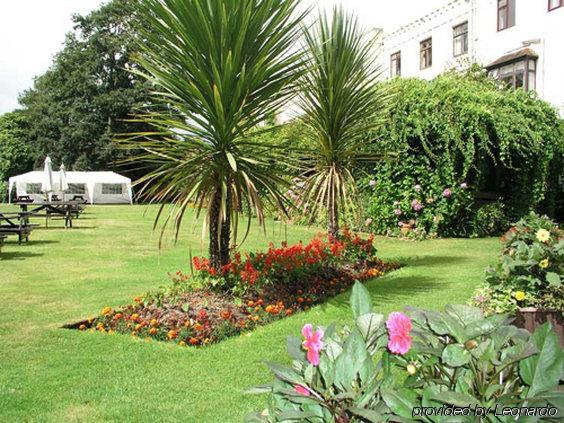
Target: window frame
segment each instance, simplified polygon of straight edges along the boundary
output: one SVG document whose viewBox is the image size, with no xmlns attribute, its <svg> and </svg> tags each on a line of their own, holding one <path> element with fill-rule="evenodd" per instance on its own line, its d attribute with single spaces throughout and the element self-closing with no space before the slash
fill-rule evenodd
<svg viewBox="0 0 564 423">
<path fill-rule="evenodd" d="M 516 5 L 515 0 L 501 0 L 497 0 L 497 31 L 500 32 L 515 26 L 515 20 L 516 22 L 515 13 Z M 500 12 L 502 9 L 504 10 L 506 26 L 502 28 L 500 25 L 501 22 L 500 17 Z M 510 16 L 514 16 L 513 22 L 509 21 Z M 502 1 L 506 2 L 505 6 L 500 6 Z M 514 11 L 511 11 L 511 7 L 513 7 Z"/>
<path fill-rule="evenodd" d="M 550 12 L 554 10 L 558 9 L 564 6 L 564 0 L 559 0 L 559 4 L 557 6 L 553 7 L 551 5 L 551 0 L 548 0 L 548 11 Z"/>
<path fill-rule="evenodd" d="M 514 70 L 512 74 L 513 78 L 513 84 L 511 89 L 516 89 L 521 88 L 525 91 L 529 91 L 536 90 L 537 61 L 539 58 L 528 55 L 526 56 L 522 56 L 506 62 L 500 63 L 491 68 L 487 69 L 489 75 L 493 77 L 492 72 L 496 70 L 500 70 L 503 68 L 511 65 L 515 67 L 515 65 L 521 62 L 525 63 L 524 64 L 523 77 L 523 87 L 515 87 L 515 76 L 517 75 Z M 530 75 L 532 72 L 534 75 L 534 82 L 533 87 L 531 87 L 530 80 Z M 499 75 L 493 78 L 501 82 Z"/>
<path fill-rule="evenodd" d="M 66 193 L 70 195 L 85 195 L 87 192 L 87 187 L 85 183 L 68 183 L 68 187 L 69 187 Z M 78 188 L 80 186 L 83 188 Z"/>
<path fill-rule="evenodd" d="M 102 190 L 102 195 L 123 195 L 123 188 L 124 188 L 122 183 L 102 183 L 101 192 Z M 114 192 L 113 192 L 115 187 L 119 186 L 119 192 Z M 115 191 L 117 191 L 117 189 L 115 189 Z"/>
<path fill-rule="evenodd" d="M 433 57 L 432 46 L 433 48 L 432 41 L 432 37 L 430 37 L 425 39 L 420 42 L 420 70 L 431 68 L 433 64 L 433 60 L 432 55 Z M 424 57 L 429 60 L 425 60 L 426 66 L 423 66 L 423 57 Z M 423 47 L 425 43 L 429 43 L 429 46 L 425 48 Z M 428 56 L 427 58 L 427 54 L 428 52 Z"/>
<path fill-rule="evenodd" d="M 37 183 L 27 182 L 26 184 L 26 188 L 25 190 L 27 195 L 40 195 L 43 193 L 42 190 L 42 185 L 41 183 Z"/>
<path fill-rule="evenodd" d="M 401 75 L 401 50 L 390 55 L 390 77 L 394 78 L 395 77 L 400 77 Z M 397 63 L 396 67 L 393 63 Z"/>
<path fill-rule="evenodd" d="M 469 48 L 469 31 L 468 20 L 457 25 L 453 26 L 452 31 L 453 29 L 453 57 L 459 57 L 468 54 Z M 456 43 L 457 39 L 463 37 L 463 50 L 460 54 L 456 54 Z M 466 26 L 466 31 L 458 35 L 454 32 L 459 28 L 464 26 Z"/>
</svg>

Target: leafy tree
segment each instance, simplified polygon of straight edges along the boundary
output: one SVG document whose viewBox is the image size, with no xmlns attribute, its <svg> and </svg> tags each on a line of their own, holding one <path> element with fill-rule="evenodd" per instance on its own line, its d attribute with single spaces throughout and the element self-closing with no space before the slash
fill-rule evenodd
<svg viewBox="0 0 564 423">
<path fill-rule="evenodd" d="M 11 177 L 26 171 L 31 167 L 30 150 L 31 150 L 26 138 L 26 132 L 29 125 L 25 115 L 20 111 L 14 111 L 0 116 L 0 201 L 4 199 L 4 196 L 7 191 L 6 181 Z"/>
<path fill-rule="evenodd" d="M 216 269 L 228 262 L 232 227 L 236 239 L 237 213 L 243 211 L 256 215 L 260 223 L 264 225 L 264 201 L 284 209 L 285 200 L 280 190 L 285 180 L 273 170 L 276 163 L 285 159 L 283 152 L 271 146 L 257 141 L 256 125 L 264 121 L 293 95 L 295 82 L 299 78 L 303 64 L 301 54 L 292 51 L 300 32 L 301 15 L 297 12 L 298 0 L 149 0 L 138 3 L 142 37 L 140 62 L 145 70 L 143 74 L 158 90 L 154 103 L 169 107 L 167 112 L 152 112 L 139 118 L 157 129 L 151 133 L 133 134 L 131 146 L 145 150 L 137 160 L 154 168 L 141 181 L 146 183 L 143 193 L 153 201 L 177 205 L 165 219 L 163 230 L 170 221 L 174 222 L 177 234 L 188 204 L 195 203 L 199 214 L 203 207 L 207 208 L 206 222 L 209 227 L 209 252 L 211 264 Z"/>
<path fill-rule="evenodd" d="M 135 19 L 129 0 L 114 0 L 86 16 L 75 16 L 73 20 L 75 24 L 74 31 L 68 34 L 62 51 L 57 54 L 51 67 L 46 73 L 36 79 L 33 88 L 23 93 L 20 100 L 29 118 L 29 139 L 32 146 L 35 164 L 39 165 L 46 155 L 50 155 L 55 162 L 64 162 L 68 168 L 79 170 L 95 170 L 113 167 L 122 154 L 111 141 L 115 134 L 140 130 L 139 124 L 123 121 L 132 117 L 135 110 L 148 102 L 149 94 L 146 83 L 130 71 L 137 66 L 132 62 L 136 36 L 133 26 Z"/>
<path fill-rule="evenodd" d="M 389 94 L 377 84 L 378 73 L 374 66 L 378 37 L 373 34 L 362 34 L 356 19 L 341 9 L 335 8 L 331 17 L 321 15 L 317 24 L 304 30 L 306 46 L 312 67 L 302 80 L 300 105 L 304 112 L 304 121 L 308 130 L 307 135 L 311 147 L 305 172 L 304 203 L 309 205 L 309 211 L 313 217 L 326 210 L 328 222 L 328 232 L 335 236 L 339 229 L 339 215 L 341 209 L 349 209 L 355 197 L 355 180 L 353 173 L 359 162 L 376 160 L 377 154 L 366 154 L 364 147 L 367 131 L 377 128 L 381 124 Z"/>
</svg>

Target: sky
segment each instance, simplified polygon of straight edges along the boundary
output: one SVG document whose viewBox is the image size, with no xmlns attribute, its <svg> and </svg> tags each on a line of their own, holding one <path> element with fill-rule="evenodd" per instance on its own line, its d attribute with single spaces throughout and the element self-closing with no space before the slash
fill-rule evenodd
<svg viewBox="0 0 564 423">
<path fill-rule="evenodd" d="M 17 99 L 19 94 L 32 86 L 34 77 L 40 75 L 48 69 L 54 56 L 62 47 L 66 33 L 72 30 L 72 14 L 86 14 L 102 5 L 105 0 L 0 0 L 0 114 L 10 111 L 18 107 Z M 357 13 L 362 24 L 367 27 L 376 27 L 391 30 L 441 6 L 449 1 L 447 0 L 302 0 L 316 8 L 330 8 L 334 5 L 341 4 L 346 8 Z"/>
</svg>

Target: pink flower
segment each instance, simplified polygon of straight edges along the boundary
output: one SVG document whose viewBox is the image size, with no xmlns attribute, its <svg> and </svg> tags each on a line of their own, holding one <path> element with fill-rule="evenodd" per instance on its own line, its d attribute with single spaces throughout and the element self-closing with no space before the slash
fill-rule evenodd
<svg viewBox="0 0 564 423">
<path fill-rule="evenodd" d="M 315 366 L 319 365 L 320 352 L 324 345 L 322 341 L 324 334 L 323 329 L 319 328 L 314 332 L 311 324 L 306 324 L 302 329 L 302 334 L 305 339 L 303 343 L 303 347 L 307 352 L 307 358 L 309 362 Z"/>
<path fill-rule="evenodd" d="M 388 349 L 393 353 L 403 355 L 409 351 L 412 339 L 410 335 L 409 335 L 412 329 L 412 324 L 410 318 L 404 314 L 399 312 L 394 312 L 389 315 L 386 325 L 389 333 Z"/>
<path fill-rule="evenodd" d="M 398 208 L 394 210 L 394 214 L 399 217 L 400 216 L 403 214 L 402 210 Z"/>
<path fill-rule="evenodd" d="M 423 209 L 423 205 L 417 200 L 413 200 L 411 204 L 412 209 L 417 212 L 419 212 Z"/>
<path fill-rule="evenodd" d="M 305 396 L 310 396 L 311 394 L 311 393 L 310 389 L 305 386 L 299 384 L 294 386 L 294 391 L 299 394 Z"/>
<path fill-rule="evenodd" d="M 450 198 L 452 195 L 452 191 L 448 188 L 443 191 L 442 196 L 445 198 Z"/>
</svg>

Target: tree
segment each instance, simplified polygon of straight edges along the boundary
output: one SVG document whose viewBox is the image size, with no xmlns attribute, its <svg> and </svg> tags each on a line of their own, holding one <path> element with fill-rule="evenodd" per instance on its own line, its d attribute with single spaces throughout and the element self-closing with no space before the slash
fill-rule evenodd
<svg viewBox="0 0 564 423">
<path fill-rule="evenodd" d="M 29 125 L 25 115 L 20 111 L 14 111 L 0 116 L 0 201 L 3 199 L 7 189 L 5 182 L 8 178 L 28 170 L 31 165 L 30 152 L 30 148 L 27 142 L 26 135 L 27 128 Z"/>
<path fill-rule="evenodd" d="M 308 130 L 307 136 L 312 143 L 305 171 L 303 202 L 309 206 L 309 212 L 313 217 L 326 210 L 328 221 L 328 233 L 334 236 L 339 232 L 339 216 L 341 209 L 346 209 L 354 199 L 355 183 L 353 172 L 359 162 L 376 160 L 378 155 L 365 153 L 364 145 L 369 131 L 376 128 L 382 123 L 389 95 L 377 82 L 378 72 L 374 65 L 378 35 L 362 33 L 355 18 L 336 7 L 331 18 L 322 14 L 317 24 L 304 30 L 306 46 L 312 69 L 303 77 L 299 103 L 304 112 L 304 122 Z"/>
<path fill-rule="evenodd" d="M 32 146 L 35 164 L 39 166 L 46 155 L 50 155 L 55 162 L 64 162 L 68 168 L 79 170 L 95 170 L 113 168 L 123 153 L 116 149 L 112 141 L 115 134 L 141 129 L 138 123 L 125 122 L 140 108 L 150 101 L 148 87 L 141 79 L 131 72 L 136 66 L 132 60 L 136 36 L 133 28 L 134 14 L 128 0 L 114 0 L 86 16 L 75 16 L 73 20 L 75 24 L 74 32 L 68 34 L 62 51 L 57 54 L 50 69 L 35 80 L 33 88 L 23 93 L 19 102 L 24 106 L 29 122 L 29 139 Z"/>
<path fill-rule="evenodd" d="M 144 184 L 143 194 L 153 202 L 176 204 L 165 219 L 162 231 L 170 221 L 174 221 L 177 236 L 186 208 L 194 202 L 198 214 L 207 207 L 206 223 L 209 227 L 209 253 L 211 265 L 217 269 L 228 262 L 231 234 L 236 239 L 238 212 L 246 211 L 250 218 L 253 213 L 264 226 L 264 201 L 284 209 L 286 200 L 279 189 L 286 181 L 273 170 L 274 163 L 284 160 L 283 151 L 256 141 L 256 127 L 293 96 L 295 83 L 303 70 L 302 54 L 291 51 L 299 35 L 302 16 L 297 12 L 298 0 L 149 0 L 138 3 L 142 37 L 140 63 L 145 70 L 142 74 L 158 90 L 153 103 L 168 107 L 166 112 L 152 112 L 138 118 L 156 128 L 153 132 L 133 134 L 129 141 L 132 148 L 141 148 L 145 152 L 136 160 L 153 168 L 140 182 Z"/>
</svg>

